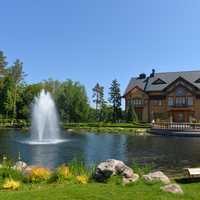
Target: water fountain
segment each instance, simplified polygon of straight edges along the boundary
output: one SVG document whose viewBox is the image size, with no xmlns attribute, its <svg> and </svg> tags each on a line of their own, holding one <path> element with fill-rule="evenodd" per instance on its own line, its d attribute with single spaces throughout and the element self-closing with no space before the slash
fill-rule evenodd
<svg viewBox="0 0 200 200">
<path fill-rule="evenodd" d="M 59 143 L 65 141 L 61 139 L 57 112 L 56 108 L 55 103 L 50 93 L 44 90 L 42 90 L 39 95 L 39 96 L 35 97 L 34 103 L 32 109 L 32 118 L 31 135 L 31 139 L 26 143 L 33 144 L 54 144 Z"/>
</svg>

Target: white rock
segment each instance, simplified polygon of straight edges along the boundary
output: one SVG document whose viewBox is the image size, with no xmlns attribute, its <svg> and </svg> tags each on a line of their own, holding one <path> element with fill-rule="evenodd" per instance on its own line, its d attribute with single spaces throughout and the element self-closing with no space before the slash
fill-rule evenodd
<svg viewBox="0 0 200 200">
<path fill-rule="evenodd" d="M 133 174 L 133 176 L 134 177 L 130 178 L 123 177 L 123 185 L 127 185 L 128 184 L 133 183 L 139 180 L 139 175 L 137 174 Z"/>
<path fill-rule="evenodd" d="M 13 169 L 20 170 L 18 171 L 23 171 L 28 165 L 24 162 L 22 161 L 18 161 L 18 163 L 17 161 L 13 167 Z"/>
<path fill-rule="evenodd" d="M 183 194 L 183 191 L 181 187 L 177 184 L 168 184 L 170 185 L 166 185 L 160 188 L 163 190 L 163 191 L 172 193 L 177 194 Z"/>
<path fill-rule="evenodd" d="M 104 181 L 114 175 L 121 174 L 123 177 L 128 178 L 132 178 L 134 174 L 132 169 L 125 165 L 122 161 L 113 159 L 109 159 L 104 162 L 100 163 L 96 168 L 94 175 L 94 178 L 98 181 Z"/>
<path fill-rule="evenodd" d="M 165 184 L 169 184 L 170 183 L 170 179 L 162 172 L 161 171 L 157 171 L 157 172 L 150 173 L 146 175 L 143 175 L 144 180 L 148 182 L 160 181 Z"/>
</svg>

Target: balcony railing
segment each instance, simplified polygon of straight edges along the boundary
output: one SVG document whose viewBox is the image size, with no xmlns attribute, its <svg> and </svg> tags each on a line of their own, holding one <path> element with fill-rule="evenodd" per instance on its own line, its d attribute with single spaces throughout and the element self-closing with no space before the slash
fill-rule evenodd
<svg viewBox="0 0 200 200">
<path fill-rule="evenodd" d="M 152 128 L 159 129 L 167 130 L 180 131 L 199 131 L 200 133 L 200 123 L 184 123 L 168 122 L 161 122 L 157 123 L 153 123 L 152 125 Z"/>
<path fill-rule="evenodd" d="M 169 107 L 176 108 L 183 108 L 192 107 L 192 105 L 190 104 L 171 104 L 173 105 L 168 105 Z"/>
</svg>

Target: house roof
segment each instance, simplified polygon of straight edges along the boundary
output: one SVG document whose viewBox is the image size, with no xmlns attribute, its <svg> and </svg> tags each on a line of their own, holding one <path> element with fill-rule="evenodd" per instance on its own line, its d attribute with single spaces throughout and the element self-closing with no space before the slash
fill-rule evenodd
<svg viewBox="0 0 200 200">
<path fill-rule="evenodd" d="M 143 90 L 148 92 L 153 91 L 161 91 L 163 90 L 173 82 L 180 77 L 184 79 L 199 89 L 200 89 L 200 83 L 196 82 L 194 82 L 200 78 L 200 71 L 184 71 L 182 72 L 171 72 L 159 73 L 155 73 L 153 77 L 149 77 L 145 79 L 131 78 L 131 79 L 125 91 L 124 95 L 131 91 L 133 88 L 137 86 Z M 154 83 L 158 80 L 161 80 L 166 83 L 164 84 L 156 84 Z"/>
<path fill-rule="evenodd" d="M 133 88 L 138 87 L 142 90 L 144 90 L 145 89 L 146 81 L 145 82 L 146 78 L 144 79 L 138 79 L 138 77 L 132 77 L 130 80 L 128 85 L 125 91 L 124 95 L 130 92 Z"/>
</svg>

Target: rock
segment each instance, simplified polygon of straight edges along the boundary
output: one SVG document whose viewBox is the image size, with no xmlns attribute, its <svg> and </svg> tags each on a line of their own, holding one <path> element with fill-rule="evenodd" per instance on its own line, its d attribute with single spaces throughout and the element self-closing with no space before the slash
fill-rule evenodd
<svg viewBox="0 0 200 200">
<path fill-rule="evenodd" d="M 128 178 L 133 178 L 134 174 L 132 169 L 124 164 L 122 161 L 113 159 L 109 159 L 104 162 L 100 163 L 96 168 L 95 173 L 93 175 L 94 178 L 98 181 L 102 182 L 106 180 L 112 176 L 114 175 L 121 174 L 123 177 Z"/>
<path fill-rule="evenodd" d="M 133 176 L 134 177 L 130 178 L 123 177 L 122 182 L 123 180 L 123 185 L 127 185 L 128 184 L 133 183 L 139 180 L 139 175 L 137 174 L 133 174 Z"/>
<path fill-rule="evenodd" d="M 157 171 L 157 172 L 150 173 L 146 175 L 143 175 L 144 180 L 148 182 L 160 181 L 165 184 L 169 184 L 170 183 L 170 179 L 162 172 L 161 171 Z"/>
<path fill-rule="evenodd" d="M 32 173 L 33 166 L 28 166 L 21 172 L 26 176 L 30 176 Z"/>
<path fill-rule="evenodd" d="M 24 162 L 22 161 L 18 161 L 18 163 L 17 161 L 13 167 L 13 169 L 20 171 L 22 171 L 26 168 L 27 168 L 28 165 Z"/>
<path fill-rule="evenodd" d="M 160 188 L 163 190 L 163 191 L 172 193 L 177 194 L 183 194 L 183 191 L 181 187 L 177 184 L 168 184 L 170 185 L 166 185 Z"/>
</svg>

